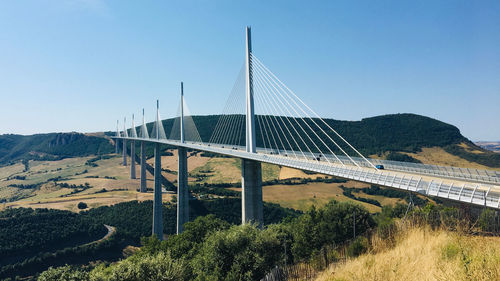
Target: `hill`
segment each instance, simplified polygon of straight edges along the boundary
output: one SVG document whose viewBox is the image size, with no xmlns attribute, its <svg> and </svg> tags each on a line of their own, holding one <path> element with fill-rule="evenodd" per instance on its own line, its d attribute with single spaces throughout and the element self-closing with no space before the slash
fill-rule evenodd
<svg viewBox="0 0 500 281">
<path fill-rule="evenodd" d="M 387 243 L 380 241 L 383 249 L 372 249 L 370 253 L 333 265 L 317 278 L 316 281 L 359 280 L 479 280 L 500 280 L 500 269 L 497 264 L 500 257 L 500 237 L 473 236 L 441 229 L 436 231 L 425 227 L 415 227 L 398 234 L 396 238 L 396 244 L 393 248 L 387 247 Z"/>
<path fill-rule="evenodd" d="M 71 133 L 60 133 L 38 134 L 25 136 L 12 134 L 0 135 L 0 165 L 21 159 L 42 160 L 58 160 L 70 157 L 94 155 L 110 153 L 115 151 L 109 139 L 104 137 L 92 136 L 80 133 L 73 132 Z"/>
<path fill-rule="evenodd" d="M 425 148 L 440 148 L 440 150 L 465 160 L 464 164 L 471 162 L 490 167 L 500 167 L 500 155 L 480 147 L 462 135 L 457 127 L 435 119 L 415 114 L 404 113 L 384 115 L 362 119 L 361 121 L 345 121 L 330 119 L 325 119 L 326 123 L 336 130 L 363 154 L 381 157 L 391 160 L 417 162 L 421 162 L 410 153 L 419 153 Z M 201 138 L 204 142 L 208 142 L 220 116 L 215 114 L 207 116 L 193 116 L 193 120 L 196 125 Z M 173 126 L 175 118 L 163 120 L 163 124 L 168 137 Z M 257 122 L 256 134 L 257 146 L 263 147 L 261 131 Z M 241 135 L 241 139 L 235 142 L 244 144 L 244 132 L 234 134 Z M 147 127 L 151 132 L 154 123 L 148 123 Z M 115 134 L 107 131 L 108 136 Z M 323 129 L 328 131 L 325 125 Z M 435 163 L 445 165 L 447 163 Z M 241 114 L 239 118 L 244 118 Z"/>
<path fill-rule="evenodd" d="M 424 148 L 439 148 L 448 153 L 459 157 L 468 161 L 491 167 L 500 167 L 500 155 L 479 147 L 462 135 L 457 127 L 431 118 L 414 114 L 391 114 L 362 119 L 362 121 L 343 121 L 331 119 L 324 119 L 328 124 L 335 129 L 364 154 L 393 160 L 419 162 L 411 153 L 419 153 Z M 113 136 L 113 131 L 102 134 L 91 135 L 78 133 L 54 133 L 25 136 L 17 135 L 0 135 L 0 165 L 21 159 L 46 160 L 56 160 L 70 157 L 109 153 L 113 151 L 112 143 L 107 136 Z M 207 116 L 193 116 L 193 120 L 203 141 L 208 142 L 215 128 L 220 115 L 209 115 Z M 175 118 L 163 120 L 166 134 L 170 135 Z M 259 127 L 257 123 L 257 146 L 263 146 Z M 244 144 L 244 135 L 242 131 L 240 140 L 235 141 Z M 151 132 L 154 123 L 148 123 L 147 127 Z M 153 153 L 152 149 L 148 147 L 147 152 L 150 157 Z M 238 118 L 244 118 L 241 114 Z"/>
<path fill-rule="evenodd" d="M 500 141 L 477 141 L 479 142 L 475 142 L 475 144 L 485 149 L 495 152 L 500 153 Z"/>
</svg>

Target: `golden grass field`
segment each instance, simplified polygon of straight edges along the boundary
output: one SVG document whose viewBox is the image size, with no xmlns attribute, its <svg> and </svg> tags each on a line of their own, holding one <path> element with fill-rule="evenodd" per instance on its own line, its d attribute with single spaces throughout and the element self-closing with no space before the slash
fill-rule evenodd
<svg viewBox="0 0 500 281">
<path fill-rule="evenodd" d="M 363 206 L 372 213 L 379 212 L 382 208 L 368 203 L 358 201 L 347 197 L 342 194 L 343 190 L 338 186 L 343 185 L 347 187 L 357 187 L 355 188 L 368 187 L 365 184 L 353 181 L 349 181 L 345 183 L 332 183 L 314 182 L 306 184 L 288 185 L 277 185 L 263 186 L 263 200 L 266 202 L 277 203 L 283 207 L 306 211 L 313 206 L 317 207 L 321 207 L 325 205 L 332 199 L 343 202 L 350 201 Z M 404 200 L 395 198 L 388 198 L 376 195 L 369 195 L 359 192 L 354 194 L 359 197 L 363 197 L 375 199 L 382 203 L 382 205 L 394 205 L 399 202 L 406 203 Z M 232 190 L 241 191 L 241 188 L 229 188 Z"/>
<path fill-rule="evenodd" d="M 489 167 L 473 162 L 468 161 L 464 159 L 446 152 L 443 148 L 437 147 L 433 147 L 431 148 L 422 148 L 422 152 L 413 153 L 401 152 L 421 161 L 422 163 L 427 164 L 431 164 L 447 166 L 462 167 L 473 168 L 477 169 L 500 170 L 500 168 L 493 168 Z M 466 148 L 469 152 L 474 153 L 483 153 L 482 151 L 476 150 L 469 147 L 463 142 L 460 146 Z"/>
<path fill-rule="evenodd" d="M 297 185 L 283 185 L 263 186 L 263 197 L 264 201 L 280 204 L 283 207 L 291 208 L 304 211 L 308 210 L 312 206 L 320 207 L 326 205 L 330 200 L 334 199 L 338 201 L 353 201 L 365 207 L 372 213 L 380 211 L 380 207 L 370 204 L 364 202 L 356 201 L 343 195 L 342 190 L 337 183 L 313 183 Z M 351 186 L 352 182 L 343 184 L 346 186 Z"/>
<path fill-rule="evenodd" d="M 139 179 L 133 180 L 129 179 L 130 171 L 130 166 L 124 167 L 120 155 L 97 161 L 98 167 L 92 167 L 84 164 L 91 157 L 73 158 L 56 161 L 44 162 L 30 161 L 30 172 L 23 172 L 24 167 L 20 164 L 0 168 L 0 194 L 4 199 L 14 195 L 29 195 L 29 197 L 13 202 L 1 204 L 0 208 L 11 207 L 51 208 L 78 211 L 76 206 L 80 202 L 85 202 L 91 208 L 133 200 L 152 200 L 152 193 L 140 193 L 135 190 L 139 187 Z M 310 184 L 263 186 L 263 201 L 277 203 L 284 207 L 297 209 L 305 211 L 312 206 L 322 206 L 332 199 L 343 201 L 354 201 L 364 206 L 371 212 L 380 211 L 380 207 L 348 198 L 343 195 L 339 184 L 309 183 Z M 201 182 L 214 183 L 232 182 L 236 183 L 241 182 L 241 161 L 233 158 L 209 158 L 191 154 L 188 159 L 188 170 L 191 175 L 190 182 L 194 181 L 196 175 L 201 174 L 205 175 Z M 263 180 L 295 178 L 316 178 L 317 174 L 309 175 L 299 170 L 267 164 L 262 164 Z M 67 178 L 58 182 L 78 185 L 89 184 L 93 187 L 70 196 L 72 189 L 55 186 L 53 182 L 45 183 L 37 190 L 26 190 L 7 186 L 13 183 L 38 183 L 57 176 Z M 162 168 L 174 171 L 170 172 L 163 171 L 163 175 L 172 181 L 176 180 L 177 162 L 177 155 L 174 149 L 174 156 L 162 156 Z M 378 200 L 386 204 L 395 204 L 397 200 L 357 193 L 356 196 L 367 196 Z M 365 187 L 366 184 L 351 181 L 343 185 L 350 187 Z M 25 175 L 27 180 L 5 180 L 11 175 Z M 148 173 L 148 187 L 153 187 L 152 176 Z M 163 201 L 169 201 L 173 195 L 166 193 Z M 85 170 L 89 172 L 79 175 L 75 175 Z M 136 166 L 136 172 L 139 176 L 139 166 Z M 108 192 L 98 193 L 104 188 Z M 103 178 L 106 176 L 117 178 L 113 179 Z M 147 161 L 152 164 L 153 158 Z"/>
<path fill-rule="evenodd" d="M 17 201 L 0 204 L 0 208 L 14 207 L 51 208 L 78 211 L 76 206 L 80 202 L 85 202 L 90 208 L 133 200 L 153 200 L 153 193 L 140 193 L 135 190 L 139 187 L 139 179 L 131 180 L 129 171 L 130 166 L 125 167 L 121 165 L 122 160 L 120 156 L 116 156 L 109 159 L 105 159 L 95 162 L 99 167 L 92 167 L 84 164 L 90 157 L 69 158 L 57 161 L 30 161 L 30 168 L 29 172 L 23 172 L 24 167 L 20 164 L 0 168 L 0 198 L 8 198 L 15 195 L 23 194 L 31 196 Z M 8 187 L 9 184 L 31 184 L 45 181 L 58 176 L 66 179 L 57 182 L 78 185 L 88 183 L 93 187 L 70 196 L 72 189 L 55 186 L 53 182 L 43 183 L 39 189 L 22 189 L 14 187 Z M 11 175 L 27 176 L 25 180 L 6 180 Z M 163 201 L 170 201 L 173 195 L 171 192 L 163 195 Z M 152 187 L 152 176 L 148 174 L 148 186 Z M 107 179 L 103 176 L 113 177 L 117 179 Z M 75 176 L 85 170 L 89 172 Z M 98 193 L 104 188 L 108 192 Z M 99 175 L 100 178 L 87 178 Z M 137 174 L 139 174 L 139 166 L 137 166 Z M 67 194 L 67 197 L 60 197 Z"/>
<path fill-rule="evenodd" d="M 473 236 L 444 230 L 434 230 L 424 227 L 414 227 L 399 233 L 396 237 L 396 245 L 390 249 L 384 241 L 377 242 L 380 238 L 375 237 L 372 241 L 373 247 L 367 254 L 331 266 L 317 277 L 316 281 L 332 281 L 365 280 L 395 281 L 404 280 L 410 281 L 431 280 L 441 281 L 450 280 L 500 280 L 500 237 Z"/>
<path fill-rule="evenodd" d="M 77 211 L 76 206 L 80 201 L 85 202 L 90 208 L 133 200 L 148 200 L 153 198 L 151 193 L 142 194 L 135 191 L 139 186 L 139 179 L 130 180 L 130 157 L 127 168 L 121 165 L 121 157 L 117 155 L 111 158 L 97 161 L 98 167 L 92 167 L 84 164 L 90 157 L 82 157 L 72 158 L 56 161 L 30 161 L 30 168 L 29 172 L 23 172 L 24 166 L 20 163 L 9 166 L 0 167 L 0 199 L 23 198 L 14 202 L 0 204 L 0 208 L 21 206 L 26 207 L 63 209 Z M 286 185 L 264 186 L 263 191 L 264 201 L 277 203 L 282 206 L 306 211 L 312 206 L 322 206 L 332 199 L 340 201 L 353 201 L 364 206 L 371 212 L 380 211 L 380 207 L 348 198 L 343 195 L 339 184 L 332 183 L 328 184 L 319 182 L 306 184 L 285 186 Z M 189 181 L 194 184 L 198 179 L 200 183 L 241 183 L 241 160 L 233 158 L 215 158 L 201 157 L 199 153 L 188 153 L 188 161 Z M 407 154 L 426 163 L 481 168 L 487 168 L 479 164 L 470 162 L 448 153 L 441 148 L 423 148 L 421 152 Z M 307 174 L 300 170 L 267 164 L 262 164 L 263 181 L 278 179 L 301 178 L 315 178 L 322 175 L 316 174 Z M 72 189 L 54 187 L 53 183 L 45 183 L 38 190 L 9 187 L 10 184 L 32 184 L 41 183 L 58 176 L 65 179 L 58 182 L 78 185 L 88 183 L 92 188 L 67 197 L 60 197 L 70 193 Z M 162 156 L 163 175 L 172 182 L 177 182 L 177 150 L 170 150 L 173 156 Z M 388 198 L 366 194 L 359 192 L 355 196 L 378 200 L 383 205 L 393 205 L 399 202 L 406 203 L 403 199 Z M 344 184 L 347 187 L 366 187 L 366 184 L 350 181 Z M 148 187 L 153 188 L 152 175 L 148 174 Z M 8 179 L 6 178 L 16 176 L 26 176 L 26 180 Z M 140 175 L 140 166 L 136 165 L 136 175 Z M 149 159 L 148 163 L 154 166 L 153 159 Z M 164 200 L 170 200 L 171 195 L 166 195 Z M 108 191 L 104 193 L 95 193 L 103 189 Z M 116 179 L 106 179 L 105 175 Z M 81 174 L 85 169 L 89 172 Z"/>
</svg>

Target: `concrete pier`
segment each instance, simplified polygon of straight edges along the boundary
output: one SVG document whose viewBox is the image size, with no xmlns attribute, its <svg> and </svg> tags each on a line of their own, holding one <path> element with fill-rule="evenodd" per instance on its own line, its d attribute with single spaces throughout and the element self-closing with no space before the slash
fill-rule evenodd
<svg viewBox="0 0 500 281">
<path fill-rule="evenodd" d="M 256 161 L 242 159 L 242 223 L 254 223 L 261 227 L 263 226 L 263 212 L 262 189 L 262 178 L 261 163 Z M 252 51 L 251 38 L 251 28 L 247 26 L 246 33 L 246 118 L 246 151 L 250 153 L 256 153 L 255 113 L 254 108 L 252 62 L 251 55 Z"/>
<path fill-rule="evenodd" d="M 124 139 L 122 139 L 123 149 L 122 153 L 123 155 L 123 166 L 127 166 L 127 147 L 126 140 Z"/>
<path fill-rule="evenodd" d="M 153 214 L 153 221 L 152 232 L 158 239 L 163 240 L 163 230 L 162 207 L 162 199 L 161 176 L 161 160 L 160 145 L 159 143 L 155 143 L 154 155 L 155 159 L 154 178 L 154 191 Z"/>
<path fill-rule="evenodd" d="M 189 200 L 188 183 L 187 160 L 187 152 L 185 148 L 179 146 L 178 151 L 178 181 L 177 204 L 177 234 L 182 233 L 184 223 L 189 222 Z M 184 109 L 183 86 L 183 82 L 181 82 L 181 86 L 180 113 L 180 142 L 183 143 L 185 142 L 184 117 Z"/>
<path fill-rule="evenodd" d="M 182 233 L 184 223 L 189 222 L 189 199 L 188 184 L 187 177 L 188 179 L 187 168 L 187 153 L 185 148 L 178 148 L 178 183 L 177 206 L 177 234 Z"/>
<path fill-rule="evenodd" d="M 250 223 L 254 223 L 261 227 L 263 226 L 263 215 L 262 182 L 261 163 L 256 161 L 250 160 L 242 159 L 242 224 Z"/>
<path fill-rule="evenodd" d="M 136 166 L 135 155 L 136 157 L 135 150 L 135 142 L 133 139 L 131 142 L 131 161 L 130 178 L 132 179 L 136 179 Z"/>
<path fill-rule="evenodd" d="M 145 142 L 143 141 L 141 141 L 140 151 L 141 155 L 140 170 L 140 192 L 144 193 L 147 192 L 146 173 L 147 175 L 146 167 L 146 163 L 145 146 Z"/>
<path fill-rule="evenodd" d="M 118 154 L 119 152 L 119 140 L 117 139 L 113 140 L 115 141 L 115 154 Z"/>
</svg>

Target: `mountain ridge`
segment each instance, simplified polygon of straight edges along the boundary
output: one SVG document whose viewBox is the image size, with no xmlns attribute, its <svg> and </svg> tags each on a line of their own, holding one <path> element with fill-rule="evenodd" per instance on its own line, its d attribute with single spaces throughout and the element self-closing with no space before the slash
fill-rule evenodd
<svg viewBox="0 0 500 281">
<path fill-rule="evenodd" d="M 500 155 L 482 148 L 478 146 L 462 135 L 456 126 L 425 116 L 408 113 L 397 113 L 364 118 L 358 121 L 346 121 L 331 119 L 324 119 L 327 124 L 336 130 L 364 155 L 383 155 L 389 152 L 402 153 L 415 153 L 426 147 L 441 147 L 447 152 L 460 157 L 469 161 L 492 167 L 500 167 Z M 110 153 L 114 151 L 113 144 L 109 137 L 116 133 L 109 132 L 86 134 L 74 132 L 68 133 L 53 133 L 29 135 L 18 135 L 12 134 L 0 135 L 0 164 L 4 164 L 22 159 L 54 160 L 71 157 Z M 220 115 L 205 115 L 203 116 L 192 116 L 194 122 L 203 141 L 208 141 L 217 124 Z M 174 125 L 175 118 L 170 118 L 162 121 L 168 136 Z M 257 146 L 261 141 L 259 130 L 257 130 Z M 149 132 L 153 128 L 153 121 L 147 124 Z M 404 161 L 412 161 L 410 157 L 398 157 Z"/>
</svg>

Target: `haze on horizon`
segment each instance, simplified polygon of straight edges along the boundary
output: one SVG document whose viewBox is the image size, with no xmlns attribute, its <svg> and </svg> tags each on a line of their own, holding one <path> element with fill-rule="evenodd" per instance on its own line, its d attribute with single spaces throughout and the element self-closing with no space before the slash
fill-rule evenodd
<svg viewBox="0 0 500 281">
<path fill-rule="evenodd" d="M 273 72 L 312 108 L 325 118 L 356 120 L 377 115 L 408 112 L 428 116 L 457 126 L 465 136 L 473 140 L 500 140 L 500 16 L 500 1 L 358 1 L 318 1 L 313 3 L 302 1 L 253 1 L 249 3 L 241 1 L 162 1 L 46 0 L 0 1 L 0 98 L 2 102 L 0 134 L 12 133 L 25 134 L 72 131 L 89 132 L 115 130 L 116 119 L 130 118 L 132 113 L 138 115 L 145 107 L 148 121 L 154 120 L 155 99 L 159 98 L 162 118 L 174 117 L 177 109 L 179 82 L 184 80 L 186 100 L 194 115 L 216 114 L 221 112 L 244 58 L 244 27 L 252 25 L 253 51 Z"/>
</svg>

